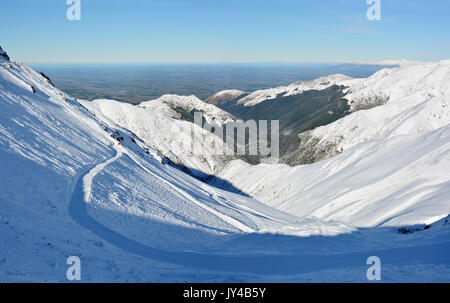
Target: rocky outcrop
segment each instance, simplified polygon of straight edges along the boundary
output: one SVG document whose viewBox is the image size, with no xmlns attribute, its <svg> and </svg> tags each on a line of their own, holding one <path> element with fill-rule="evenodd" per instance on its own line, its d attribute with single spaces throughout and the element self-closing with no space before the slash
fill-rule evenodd
<svg viewBox="0 0 450 303">
<path fill-rule="evenodd" d="M 10 59 L 6 52 L 4 51 L 3 50 L 0 45 L 0 61 L 10 61 Z"/>
<path fill-rule="evenodd" d="M 43 72 L 39 72 L 40 75 L 45 78 L 47 82 L 51 85 L 55 87 L 55 86 L 51 80 L 51 78 L 44 73 Z"/>
<path fill-rule="evenodd" d="M 342 152 L 338 147 L 340 142 L 344 139 L 341 137 L 337 137 L 334 141 L 326 140 L 320 140 L 322 139 L 313 135 L 313 130 L 299 133 L 300 143 L 297 150 L 285 156 L 280 159 L 280 163 L 284 163 L 292 166 L 310 164 L 329 158 L 338 154 Z"/>
</svg>

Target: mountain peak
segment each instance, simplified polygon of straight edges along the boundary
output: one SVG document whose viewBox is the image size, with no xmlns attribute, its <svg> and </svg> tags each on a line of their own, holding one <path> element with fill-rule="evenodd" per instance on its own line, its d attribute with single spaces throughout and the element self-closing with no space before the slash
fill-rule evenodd
<svg viewBox="0 0 450 303">
<path fill-rule="evenodd" d="M 231 90 L 226 90 L 220 91 L 209 97 L 204 102 L 216 105 L 222 105 L 239 97 L 245 94 L 247 94 L 243 91 L 234 89 L 229 89 Z"/>
<path fill-rule="evenodd" d="M 10 59 L 6 52 L 4 51 L 3 50 L 0 45 L 0 62 L 3 61 L 10 61 Z"/>
</svg>

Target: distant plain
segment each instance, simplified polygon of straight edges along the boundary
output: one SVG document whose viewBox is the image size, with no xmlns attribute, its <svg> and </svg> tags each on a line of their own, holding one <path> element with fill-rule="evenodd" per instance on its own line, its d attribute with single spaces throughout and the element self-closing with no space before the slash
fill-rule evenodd
<svg viewBox="0 0 450 303">
<path fill-rule="evenodd" d="M 235 89 L 250 92 L 261 89 L 291 84 L 296 81 L 308 80 L 332 74 L 341 73 L 353 77 L 367 77 L 386 66 L 374 65 L 365 65 L 342 63 L 270 63 L 184 64 L 173 63 L 167 64 L 144 64 L 29 64 L 35 69 L 48 75 L 57 87 L 75 97 L 88 100 L 101 99 L 111 99 L 135 104 L 160 97 L 165 94 L 194 95 L 203 100 L 220 90 Z"/>
</svg>

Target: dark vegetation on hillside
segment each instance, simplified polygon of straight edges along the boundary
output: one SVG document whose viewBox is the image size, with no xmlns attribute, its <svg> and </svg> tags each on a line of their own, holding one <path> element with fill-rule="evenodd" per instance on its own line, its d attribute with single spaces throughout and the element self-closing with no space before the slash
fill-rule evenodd
<svg viewBox="0 0 450 303">
<path fill-rule="evenodd" d="M 292 166 L 315 163 L 342 152 L 336 148 L 340 138 L 336 138 L 336 142 L 322 142 L 317 138 L 311 135 L 311 131 L 315 128 L 329 124 L 355 111 L 362 110 L 385 104 L 389 98 L 382 96 L 376 96 L 358 102 L 359 106 L 352 108 L 345 98 L 347 87 L 335 85 L 326 89 L 306 91 L 300 94 L 288 96 L 279 95 L 273 99 L 262 102 L 253 106 L 245 106 L 237 102 L 246 95 L 245 94 L 218 106 L 243 121 L 254 120 L 258 123 L 262 120 L 267 120 L 269 128 L 267 135 L 268 142 L 270 147 L 271 121 L 278 120 L 280 128 L 279 146 L 280 150 L 279 162 Z M 259 155 L 249 155 L 249 149 L 248 144 L 249 134 L 247 129 L 245 136 L 246 151 L 244 155 L 237 155 L 237 132 L 235 129 L 234 138 L 235 157 L 254 165 L 261 163 L 265 158 Z M 182 119 L 194 123 L 194 110 L 188 111 L 180 107 L 172 108 L 179 113 Z M 224 130 L 223 139 L 227 135 L 225 131 L 226 125 L 221 126 Z M 204 118 L 202 124 L 206 123 Z"/>
<path fill-rule="evenodd" d="M 281 94 L 274 99 L 262 102 L 253 106 L 245 106 L 236 102 L 239 100 L 234 100 L 220 106 L 224 110 L 243 120 L 266 120 L 269 122 L 272 120 L 279 120 L 280 130 L 280 162 L 292 165 L 306 164 L 316 162 L 321 157 L 321 153 L 316 155 L 312 155 L 310 150 L 301 149 L 302 134 L 317 127 L 329 124 L 349 114 L 350 108 L 344 92 L 345 87 L 335 85 L 321 91 L 315 90 L 307 91 L 301 94 L 283 97 Z M 261 158 L 246 156 L 241 158 L 252 164 L 260 163 Z M 269 143 L 270 141 L 270 128 L 269 130 Z"/>
</svg>

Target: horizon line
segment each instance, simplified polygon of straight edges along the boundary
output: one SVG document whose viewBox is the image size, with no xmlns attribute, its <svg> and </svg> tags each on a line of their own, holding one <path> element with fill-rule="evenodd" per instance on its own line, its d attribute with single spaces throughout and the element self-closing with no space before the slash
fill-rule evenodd
<svg viewBox="0 0 450 303">
<path fill-rule="evenodd" d="M 186 61 L 162 62 L 156 61 L 144 61 L 140 62 L 136 61 L 110 62 L 37 62 L 17 61 L 11 60 L 11 62 L 22 62 L 26 64 L 35 65 L 43 64 L 50 65 L 118 65 L 127 64 L 131 65 L 144 64 L 162 64 L 166 65 L 179 64 L 186 64 L 184 65 L 192 64 L 217 65 L 221 64 L 225 65 L 230 64 L 344 64 L 367 65 L 396 65 L 394 64 L 388 64 L 375 61 L 360 62 L 356 61 L 336 61 L 332 60 L 304 61 L 232 61 L 228 62 L 218 61 L 191 61 L 193 62 Z M 402 61 L 400 60 L 391 60 L 394 61 Z M 420 61 L 413 61 L 416 62 L 422 62 Z"/>
<path fill-rule="evenodd" d="M 190 65 L 194 64 L 201 65 L 232 65 L 234 64 L 239 65 L 276 64 L 343 64 L 366 65 L 380 65 L 391 66 L 407 64 L 424 64 L 437 63 L 448 60 L 448 59 L 433 61 L 410 60 L 406 59 L 385 59 L 387 60 L 372 61 L 354 60 L 356 61 L 348 60 L 322 60 L 300 61 L 191 61 L 172 61 L 174 62 L 166 61 L 124 61 L 88 62 L 34 62 L 16 61 L 11 59 L 11 62 L 22 62 L 31 65 L 129 65 L 150 64 L 155 65 L 159 64 L 164 65 L 174 65 L 178 64 L 183 65 Z"/>
</svg>

